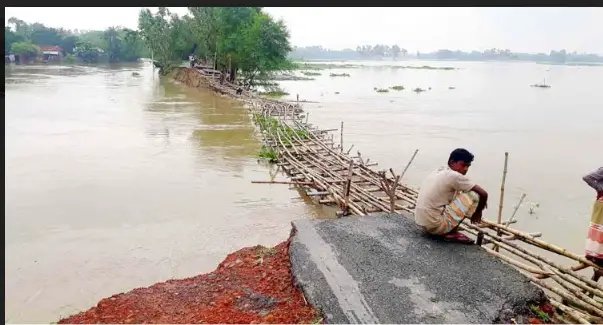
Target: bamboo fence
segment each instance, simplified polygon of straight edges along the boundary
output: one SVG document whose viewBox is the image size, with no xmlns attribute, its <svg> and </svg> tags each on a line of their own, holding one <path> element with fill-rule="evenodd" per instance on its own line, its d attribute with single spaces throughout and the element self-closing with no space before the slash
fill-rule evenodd
<svg viewBox="0 0 603 325">
<path fill-rule="evenodd" d="M 276 154 L 279 167 L 288 175 L 291 181 L 255 181 L 254 183 L 289 184 L 298 187 L 309 197 L 321 204 L 338 206 L 338 216 L 353 215 L 361 216 L 379 212 L 399 213 L 404 212 L 412 213 L 418 196 L 418 190 L 403 184 L 402 178 L 417 154 L 417 149 L 401 174 L 396 174 L 393 169 L 376 171 L 369 167 L 377 165 L 364 158 L 358 150 L 354 156 L 350 155 L 353 143 L 347 151 L 343 146 L 343 121 L 339 130 L 321 130 L 308 123 L 299 104 L 294 104 L 258 97 L 233 85 L 212 80 L 209 87 L 222 94 L 237 98 L 246 102 L 262 134 L 264 145 Z M 513 215 L 508 221 L 502 221 L 504 189 L 507 173 L 508 153 L 505 153 L 505 159 L 497 221 L 482 220 L 480 224 L 462 223 L 458 229 L 477 238 L 477 243 L 489 254 L 515 267 L 536 285 L 544 289 L 551 303 L 560 314 L 559 320 L 574 323 L 603 323 L 603 285 L 577 272 L 586 269 L 602 271 L 600 267 L 580 255 L 539 239 L 541 233 L 528 233 L 510 228 L 519 204 L 515 208 Z M 560 264 L 536 250 L 560 256 L 566 261 Z M 328 132 L 340 130 L 340 141 L 337 147 Z"/>
</svg>

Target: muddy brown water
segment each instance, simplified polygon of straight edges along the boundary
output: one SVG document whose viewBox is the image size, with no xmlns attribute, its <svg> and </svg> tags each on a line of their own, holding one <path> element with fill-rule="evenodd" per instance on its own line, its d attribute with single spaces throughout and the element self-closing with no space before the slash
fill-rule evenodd
<svg viewBox="0 0 603 325">
<path fill-rule="evenodd" d="M 299 218 L 331 218 L 333 211 L 314 206 L 286 185 L 250 184 L 252 180 L 268 180 L 276 169 L 256 160 L 261 143 L 245 109 L 240 103 L 156 77 L 150 65 L 82 67 L 51 66 L 5 67 L 5 284 L 5 322 L 50 322 L 88 308 L 104 297 L 172 278 L 182 278 L 210 271 L 230 252 L 244 246 L 275 244 L 287 238 L 292 220 Z M 405 179 L 417 187 L 428 172 L 445 161 L 450 150 L 463 145 L 477 155 L 469 175 L 491 191 L 487 218 L 495 218 L 505 149 L 511 153 L 504 211 L 507 218 L 522 192 L 529 196 L 518 212 L 518 229 L 544 232 L 544 239 L 581 253 L 594 193 L 581 180 L 582 175 L 603 163 L 603 150 L 599 150 L 603 131 L 603 94 L 597 86 L 603 83 L 603 68 L 552 66 L 534 64 L 405 62 L 400 65 L 457 66 L 455 71 L 393 69 L 366 61 L 363 68 L 333 69 L 311 81 L 281 82 L 293 101 L 298 93 L 310 112 L 310 121 L 324 128 L 337 128 L 344 119 L 344 147 L 354 144 L 363 156 L 379 162 L 378 168 L 402 169 L 416 147 L 421 149 Z M 403 84 L 407 89 L 383 94 L 374 92 L 373 87 L 385 88 Z M 551 89 L 535 89 L 528 86 L 545 78 Z M 328 77 L 330 72 L 351 74 L 349 78 Z M 418 94 L 409 90 L 418 87 L 433 89 Z"/>
</svg>

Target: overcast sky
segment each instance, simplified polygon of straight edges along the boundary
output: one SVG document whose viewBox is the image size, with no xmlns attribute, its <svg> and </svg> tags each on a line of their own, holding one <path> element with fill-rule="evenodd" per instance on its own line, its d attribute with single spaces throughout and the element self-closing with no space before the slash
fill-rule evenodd
<svg viewBox="0 0 603 325">
<path fill-rule="evenodd" d="M 321 45 L 331 49 L 352 48 L 365 44 L 397 44 L 411 51 L 431 51 L 439 49 L 482 50 L 490 48 L 507 48 L 517 52 L 548 52 L 552 49 L 565 49 L 573 51 L 603 54 L 603 8 L 405 8 L 265 8 L 264 10 L 275 17 L 284 19 L 291 33 L 291 44 L 298 46 Z M 48 26 L 72 29 L 104 29 L 110 26 L 122 26 L 136 29 L 139 7 L 128 7 L 48 8 L 24 7 L 20 8 L 5 8 L 5 21 L 14 16 L 29 23 L 39 22 Z M 185 15 L 187 8 L 170 8 L 174 12 Z"/>
</svg>

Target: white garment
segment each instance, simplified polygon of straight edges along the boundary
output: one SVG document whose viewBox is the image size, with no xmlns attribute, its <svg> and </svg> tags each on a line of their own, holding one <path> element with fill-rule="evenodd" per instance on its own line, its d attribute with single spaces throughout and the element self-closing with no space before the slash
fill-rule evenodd
<svg viewBox="0 0 603 325">
<path fill-rule="evenodd" d="M 425 180 L 420 189 L 415 209 L 415 222 L 419 225 L 428 228 L 432 228 L 438 226 L 445 206 L 451 202 L 454 196 L 457 191 L 469 191 L 476 185 L 464 175 L 453 170 L 446 166 L 438 169 L 430 174 Z"/>
</svg>

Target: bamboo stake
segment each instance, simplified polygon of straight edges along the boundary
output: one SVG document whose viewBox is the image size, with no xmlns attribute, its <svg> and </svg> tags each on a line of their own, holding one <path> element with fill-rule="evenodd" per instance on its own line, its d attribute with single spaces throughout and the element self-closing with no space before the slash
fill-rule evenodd
<svg viewBox="0 0 603 325">
<path fill-rule="evenodd" d="M 342 121 L 341 120 L 340 136 L 340 144 L 341 152 L 343 152 L 343 132 L 344 122 Z"/>
<path fill-rule="evenodd" d="M 345 187 L 344 197 L 345 199 L 344 213 L 347 214 L 348 212 L 348 208 L 350 197 L 351 182 L 353 173 L 353 163 L 354 162 L 350 161 L 348 172 L 347 181 Z"/>
<path fill-rule="evenodd" d="M 402 178 L 403 178 L 406 172 L 416 156 L 419 150 L 420 149 L 415 149 L 415 150 L 411 158 L 405 167 L 400 176 L 396 182 L 396 187 L 398 183 Z"/>
<path fill-rule="evenodd" d="M 515 207 L 513 213 L 510 218 L 509 221 L 510 222 L 506 224 L 506 228 L 509 228 L 509 226 L 513 220 L 521 204 L 526 196 L 526 195 L 527 194 L 523 193 L 519 201 Z"/>
<path fill-rule="evenodd" d="M 505 152 L 505 157 L 503 173 L 501 184 L 501 185 L 498 214 L 497 221 L 500 224 L 502 220 L 502 215 L 503 205 L 505 186 L 507 170 L 508 162 L 508 152 Z M 494 250 L 498 252 L 498 247 L 494 247 Z M 498 230 L 497 235 L 499 236 L 502 234 Z"/>
<path fill-rule="evenodd" d="M 352 144 L 350 148 L 347 150 L 346 155 L 350 155 L 349 154 L 354 146 L 354 144 Z"/>
</svg>

